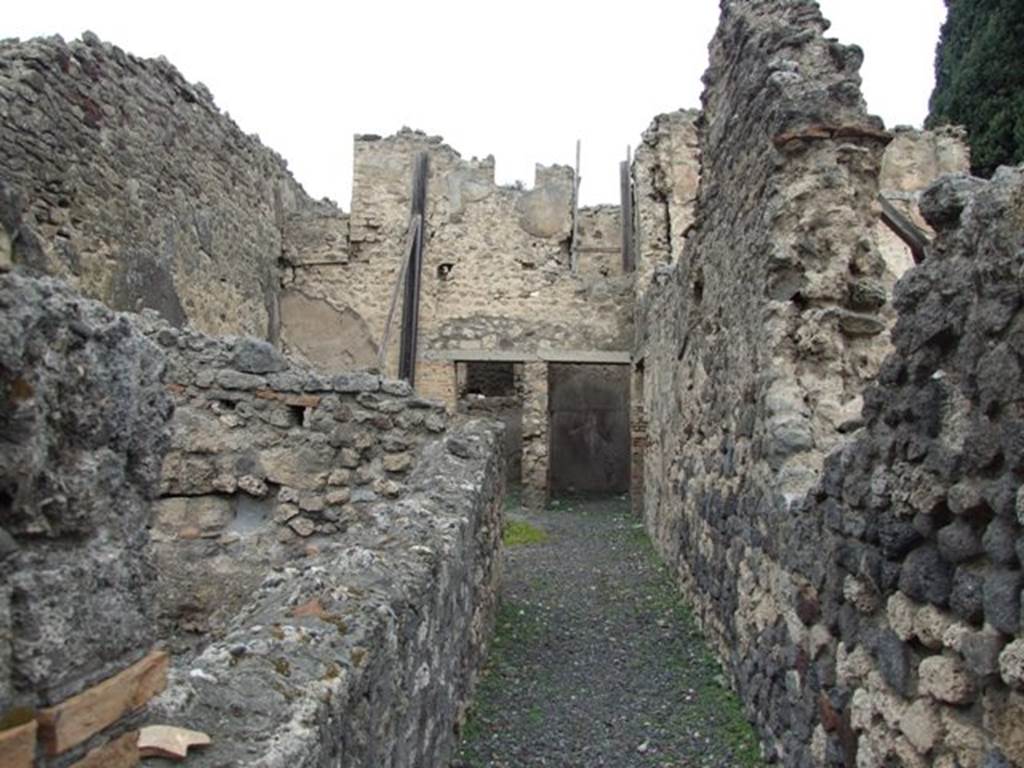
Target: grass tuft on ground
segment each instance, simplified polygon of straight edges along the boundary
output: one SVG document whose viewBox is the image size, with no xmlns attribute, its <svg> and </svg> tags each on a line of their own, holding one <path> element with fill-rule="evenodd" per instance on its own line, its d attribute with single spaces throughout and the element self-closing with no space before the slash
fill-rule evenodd
<svg viewBox="0 0 1024 768">
<path fill-rule="evenodd" d="M 503 531 L 503 543 L 510 547 L 545 543 L 548 538 L 547 533 L 525 521 L 513 520 L 508 520 L 505 524 Z"/>
</svg>

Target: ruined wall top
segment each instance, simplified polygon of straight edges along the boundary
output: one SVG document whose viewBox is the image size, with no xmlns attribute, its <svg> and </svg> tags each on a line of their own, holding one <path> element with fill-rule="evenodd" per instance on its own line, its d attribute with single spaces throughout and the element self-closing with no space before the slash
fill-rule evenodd
<svg viewBox="0 0 1024 768">
<path fill-rule="evenodd" d="M 188 321 L 209 333 L 242 332 L 273 338 L 277 331 L 277 261 L 281 253 L 281 229 L 285 213 L 312 204 L 281 157 L 241 131 L 229 117 L 218 110 L 205 86 L 189 84 L 167 60 L 135 57 L 89 33 L 69 44 L 60 38 L 0 41 L 0 167 L 9 193 L 2 197 L 37 235 L 42 249 L 28 262 L 15 243 L 13 259 L 25 269 L 61 276 L 91 296 L 121 310 L 155 309 L 176 325 Z"/>
</svg>

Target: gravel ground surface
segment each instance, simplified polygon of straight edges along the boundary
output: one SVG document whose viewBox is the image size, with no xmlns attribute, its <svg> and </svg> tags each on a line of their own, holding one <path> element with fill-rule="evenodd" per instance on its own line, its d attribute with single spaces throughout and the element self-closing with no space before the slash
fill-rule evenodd
<svg viewBox="0 0 1024 768">
<path fill-rule="evenodd" d="M 738 701 L 723 685 L 724 681 L 691 618 L 624 498 L 558 500 L 541 515 L 527 515 L 511 500 L 506 531 L 505 583 L 494 643 L 453 768 L 585 767 L 654 766 L 661 768 L 762 765 L 755 734 L 742 715 Z"/>
</svg>

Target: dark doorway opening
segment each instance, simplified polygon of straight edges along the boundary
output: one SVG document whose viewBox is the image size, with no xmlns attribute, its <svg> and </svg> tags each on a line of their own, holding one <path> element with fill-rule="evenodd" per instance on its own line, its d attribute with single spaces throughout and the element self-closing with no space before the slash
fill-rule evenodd
<svg viewBox="0 0 1024 768">
<path fill-rule="evenodd" d="M 506 477 L 509 485 L 517 485 L 521 482 L 523 433 L 522 425 L 523 407 L 522 364 L 510 362 L 471 361 L 457 363 L 458 409 L 459 413 L 470 416 L 496 418 L 505 424 Z"/>
<path fill-rule="evenodd" d="M 552 493 L 626 493 L 630 486 L 630 463 L 631 443 L 629 410 L 631 373 L 629 365 L 603 364 L 552 363 L 549 368 L 550 450 L 550 489 Z"/>
</svg>

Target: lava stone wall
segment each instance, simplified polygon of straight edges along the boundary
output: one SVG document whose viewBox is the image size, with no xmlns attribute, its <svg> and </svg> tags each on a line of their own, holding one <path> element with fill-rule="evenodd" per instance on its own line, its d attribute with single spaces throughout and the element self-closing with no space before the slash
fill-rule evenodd
<svg viewBox="0 0 1024 768">
<path fill-rule="evenodd" d="M 880 161 L 889 137 L 878 119 L 867 115 L 859 87 L 860 50 L 824 37 L 827 24 L 815 4 L 793 0 L 726 0 L 711 48 L 700 125 L 700 184 L 693 227 L 674 265 L 658 269 L 638 309 L 638 357 L 644 360 L 643 386 L 649 445 L 644 459 L 646 528 L 677 576 L 771 750 L 790 765 L 808 764 L 816 710 L 799 702 L 807 677 L 793 676 L 795 648 L 812 636 L 799 617 L 800 596 L 810 580 L 804 570 L 820 564 L 820 520 L 799 511 L 804 497 L 820 476 L 826 454 L 860 424 L 861 394 L 887 353 L 886 334 L 894 316 L 885 287 L 886 265 L 874 240 Z"/>
<path fill-rule="evenodd" d="M 862 106 L 857 73 L 861 52 L 823 37 L 826 26 L 815 4 L 783 0 L 726 0 L 705 81 L 701 182 L 694 228 L 676 265 L 659 270 L 637 314 L 649 441 L 644 461 L 646 526 L 677 574 L 770 751 L 786 765 L 877 766 L 1021 765 L 1020 601 L 1020 360 L 1014 333 L 1019 329 L 1022 201 L 1019 171 L 1007 171 L 987 186 L 964 178 L 934 186 L 920 197 L 926 220 L 940 236 L 924 266 L 909 271 L 890 293 L 899 268 L 879 247 L 876 195 L 883 147 L 890 138 Z M 903 158 L 951 138 L 906 136 Z M 886 179 L 907 179 L 916 205 L 914 174 L 890 168 Z"/>
<path fill-rule="evenodd" d="M 278 331 L 278 262 L 286 213 L 312 205 L 290 174 L 283 159 L 240 130 L 228 116 L 219 112 L 205 86 L 189 84 L 168 61 L 137 58 L 86 33 L 81 40 L 66 43 L 59 38 L 0 41 L 0 178 L 29 227 L 38 234 L 42 249 L 31 257 L 15 240 L 12 260 L 26 268 L 64 278 L 86 294 L 121 310 L 155 309 L 176 326 L 186 322 L 209 333 L 245 333 L 274 340 Z"/>
<path fill-rule="evenodd" d="M 121 315 L 76 294 L 58 281 L 0 274 L 0 497 L 0 716 L 4 730 L 26 715 L 29 723 L 38 709 L 55 705 L 140 660 L 158 639 L 152 606 L 156 595 L 156 572 L 146 549 L 150 501 L 156 493 L 172 404 L 162 384 L 163 355 Z M 63 765 L 83 752 L 84 748 L 65 756 Z"/>
<path fill-rule="evenodd" d="M 1021 620 L 1024 549 L 1024 387 L 1021 375 L 1024 349 L 1024 169 L 1004 168 L 988 183 L 962 175 L 945 177 L 923 193 L 922 214 L 939 235 L 924 264 L 908 273 L 897 286 L 895 303 L 900 315 L 893 334 L 895 349 L 865 397 L 865 427 L 851 444 L 829 457 L 822 481 L 800 511 L 821 520 L 830 567 L 815 573 L 822 622 L 831 633 L 818 677 L 821 723 L 815 735 L 819 753 L 831 762 L 840 751 L 857 752 L 857 765 L 1003 766 L 1024 764 L 1024 643 Z"/>
</svg>

